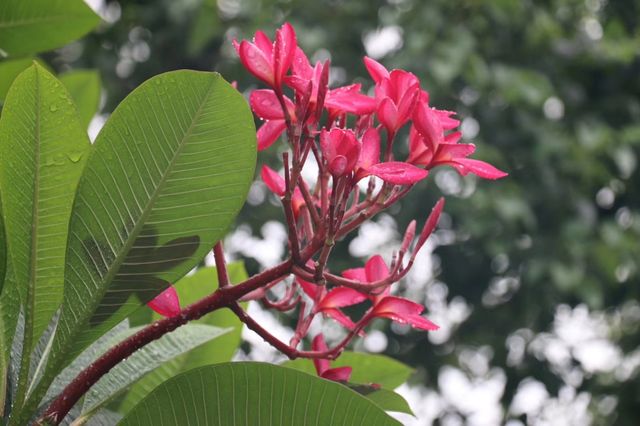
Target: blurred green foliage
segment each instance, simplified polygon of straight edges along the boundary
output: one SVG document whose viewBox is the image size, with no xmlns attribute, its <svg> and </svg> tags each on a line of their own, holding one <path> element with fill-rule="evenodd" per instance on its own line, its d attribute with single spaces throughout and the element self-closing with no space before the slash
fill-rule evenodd
<svg viewBox="0 0 640 426">
<path fill-rule="evenodd" d="M 428 185 L 421 184 L 394 215 L 401 230 L 413 216 L 424 218 L 441 192 L 448 196 L 446 228 L 456 236 L 451 244 L 441 245 L 435 252 L 440 260 L 437 279 L 447 284 L 449 299 L 461 295 L 474 310 L 446 344 L 437 347 L 421 334 L 396 335 L 389 331 L 388 353 L 418 368 L 426 385 L 433 388 L 441 365 L 457 364 L 461 349 L 488 345 L 493 351 L 491 365 L 504 368 L 508 380 L 502 402 L 507 409 L 520 381 L 529 376 L 541 381 L 553 395 L 565 381 L 547 363 L 528 352 L 516 366 L 507 366 L 508 348 L 504 340 L 520 328 L 537 333 L 550 329 L 558 304 L 586 305 L 592 310 L 615 313 L 637 301 L 640 295 L 640 174 L 637 169 L 640 152 L 640 0 L 457 1 L 381 0 L 368 1 L 326 0 L 180 0 L 110 0 L 100 10 L 107 22 L 83 40 L 44 57 L 58 71 L 80 68 L 99 68 L 107 96 L 102 112 L 110 112 L 127 93 L 154 74 L 178 68 L 215 69 L 245 90 L 256 84 L 235 57 L 229 40 L 249 36 L 258 28 L 270 33 L 286 19 L 296 27 L 299 43 L 311 57 L 326 58 L 330 51 L 336 85 L 354 80 L 370 85 L 361 59 L 369 36 L 384 28 L 401 37 L 380 59 L 388 68 L 404 68 L 418 75 L 436 107 L 458 111 L 466 138 L 479 146 L 476 157 L 491 162 L 511 175 L 497 183 L 458 177 L 448 170 L 435 171 Z M 577 388 L 591 393 L 595 401 L 607 394 L 618 398 L 616 413 L 606 421 L 595 410 L 592 415 L 606 424 L 635 424 L 639 423 L 640 383 L 635 374 L 625 381 L 607 374 L 587 374 Z M 638 318 L 613 330 L 610 338 L 628 354 L 640 345 Z M 246 208 L 239 220 L 259 227 L 265 220 L 280 218 L 279 207 L 269 205 L 259 209 Z M 342 261 L 334 263 L 336 270 L 350 265 L 344 243 Z M 261 156 L 265 162 L 275 159 L 275 151 Z"/>
</svg>

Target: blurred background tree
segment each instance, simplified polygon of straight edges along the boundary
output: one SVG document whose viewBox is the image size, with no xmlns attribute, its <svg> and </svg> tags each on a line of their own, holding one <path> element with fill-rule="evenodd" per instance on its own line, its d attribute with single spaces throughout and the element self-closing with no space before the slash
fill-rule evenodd
<svg viewBox="0 0 640 426">
<path fill-rule="evenodd" d="M 640 423 L 640 302 L 640 175 L 637 168 L 640 149 L 640 0 L 571 0 L 524 1 L 316 0 L 89 0 L 105 21 L 97 32 L 43 58 L 58 71 L 80 68 L 98 68 L 104 87 L 102 111 L 89 128 L 95 133 L 108 113 L 134 88 L 154 74 L 181 68 L 217 70 L 244 90 L 255 88 L 255 82 L 241 67 L 229 42 L 263 28 L 269 34 L 286 19 L 296 27 L 299 43 L 312 58 L 332 60 L 334 85 L 356 80 L 371 88 L 361 57 L 367 54 L 391 68 L 404 68 L 418 75 L 436 107 L 458 111 L 465 140 L 478 144 L 477 156 L 511 173 L 509 177 L 495 183 L 460 177 L 451 169 L 436 170 L 403 204 L 340 245 L 343 261 L 331 265 L 337 272 L 376 252 L 389 253 L 411 216 L 425 217 L 439 195 L 447 195 L 446 216 L 420 265 L 399 291 L 427 304 L 429 315 L 443 330 L 427 335 L 382 323 L 361 343 L 367 350 L 385 352 L 417 368 L 417 375 L 400 391 L 410 400 L 418 418 L 402 417 L 406 424 L 478 425 L 509 424 L 607 424 L 634 425 Z M 250 273 L 283 256 L 279 207 L 260 183 L 255 183 L 236 232 L 227 238 L 227 250 L 246 261 Z M 275 159 L 277 148 L 261 155 L 261 162 Z M 245 357 L 255 351 L 247 345 Z"/>
</svg>

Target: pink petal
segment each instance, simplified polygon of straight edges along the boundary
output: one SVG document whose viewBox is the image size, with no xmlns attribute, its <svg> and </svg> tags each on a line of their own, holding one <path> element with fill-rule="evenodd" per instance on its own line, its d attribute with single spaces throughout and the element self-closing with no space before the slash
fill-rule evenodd
<svg viewBox="0 0 640 426">
<path fill-rule="evenodd" d="M 362 143 L 359 160 L 358 161 L 358 168 L 367 169 L 373 165 L 378 163 L 380 158 L 380 136 L 378 131 L 374 126 L 365 132 L 362 138 Z"/>
<path fill-rule="evenodd" d="M 365 268 L 352 268 L 354 269 L 349 269 L 342 272 L 342 277 L 363 283 L 364 283 L 368 282 L 365 270 Z"/>
<path fill-rule="evenodd" d="M 301 48 L 296 47 L 294 54 L 292 65 L 292 73 L 296 76 L 307 81 L 313 78 L 313 70 L 307 57 Z"/>
<path fill-rule="evenodd" d="M 407 299 L 391 296 L 387 296 L 378 303 L 374 308 L 371 315 L 375 317 L 384 317 L 400 323 L 409 324 L 416 328 L 427 330 L 436 330 L 440 327 L 420 315 L 424 309 L 423 306 Z"/>
<path fill-rule="evenodd" d="M 465 174 L 469 172 L 475 174 L 481 178 L 488 179 L 497 179 L 502 178 L 508 175 L 508 174 L 496 168 L 488 163 L 479 160 L 464 158 L 458 158 L 454 161 L 464 167 Z"/>
<path fill-rule="evenodd" d="M 171 285 L 149 302 L 146 305 L 159 314 L 166 317 L 172 317 L 180 313 L 180 302 L 177 293 Z"/>
<path fill-rule="evenodd" d="M 437 163 L 441 161 L 449 161 L 455 159 L 464 158 L 472 154 L 475 150 L 475 144 L 444 143 L 440 143 L 438 151 L 435 161 Z"/>
<path fill-rule="evenodd" d="M 455 112 L 442 110 L 433 109 L 433 111 L 439 120 L 442 127 L 445 131 L 454 129 L 460 125 L 460 121 L 456 119 L 451 118 L 451 116 L 456 114 Z"/>
<path fill-rule="evenodd" d="M 398 121 L 399 120 L 398 113 L 396 106 L 390 98 L 386 97 L 380 103 L 378 107 L 377 114 L 379 120 L 385 127 L 389 132 L 394 132 L 399 128 Z"/>
<path fill-rule="evenodd" d="M 245 40 L 241 42 L 239 49 L 239 54 L 241 61 L 247 70 L 253 74 L 256 77 L 271 86 L 274 86 L 274 71 L 270 59 L 265 56 L 264 52 L 255 45 Z"/>
<path fill-rule="evenodd" d="M 377 85 L 384 79 L 389 79 L 389 73 L 387 69 L 382 65 L 376 61 L 370 58 L 365 56 L 364 61 L 365 66 L 371 77 Z"/>
<path fill-rule="evenodd" d="M 435 152 L 437 146 L 444 140 L 444 130 L 441 123 L 433 109 L 422 103 L 418 103 L 414 111 L 413 120 L 416 129 L 422 136 L 428 148 Z"/>
<path fill-rule="evenodd" d="M 334 176 L 342 176 L 348 172 L 347 167 L 347 158 L 342 155 L 338 155 L 332 159 L 329 163 L 328 167 L 330 173 Z"/>
<path fill-rule="evenodd" d="M 263 52 L 266 58 L 271 58 L 273 54 L 273 46 L 272 42 L 266 34 L 262 31 L 258 30 L 255 35 L 253 40 L 255 45 Z"/>
<path fill-rule="evenodd" d="M 386 182 L 398 185 L 413 184 L 427 177 L 428 172 L 425 170 L 408 163 L 394 161 L 376 164 L 370 167 L 368 170 L 371 174 L 380 178 Z"/>
<path fill-rule="evenodd" d="M 365 115 L 374 112 L 376 108 L 376 100 L 360 93 L 361 84 L 352 85 L 330 90 L 327 95 L 325 102 L 325 107 L 328 109 L 335 110 L 344 113 L 350 113 L 358 115 Z"/>
<path fill-rule="evenodd" d="M 445 203 L 445 198 L 441 197 L 433 208 L 428 217 L 422 230 L 418 240 L 416 244 L 415 251 L 417 252 L 422 246 L 426 241 L 432 233 L 436 226 L 438 222 Z"/>
<path fill-rule="evenodd" d="M 312 350 L 319 352 L 327 352 L 328 348 L 322 334 L 317 334 L 312 341 Z M 318 376 L 322 376 L 329 368 L 330 364 L 329 360 L 326 359 L 314 358 L 313 361 Z"/>
<path fill-rule="evenodd" d="M 355 323 L 347 316 L 338 309 L 326 309 L 321 312 L 330 317 L 336 321 L 349 330 L 353 330 L 355 327 Z"/>
<path fill-rule="evenodd" d="M 345 287 L 338 287 L 331 290 L 323 297 L 318 306 L 322 310 L 350 306 L 361 302 L 367 299 L 367 296 L 353 289 Z"/>
<path fill-rule="evenodd" d="M 250 106 L 254 113 L 260 118 L 264 120 L 280 120 L 284 119 L 284 114 L 280 104 L 273 90 L 262 89 L 252 91 L 250 98 Z M 295 108 L 292 102 L 285 97 L 285 102 L 289 110 L 290 114 Z"/>
<path fill-rule="evenodd" d="M 389 270 L 386 264 L 383 259 L 380 255 L 375 255 L 366 262 L 365 267 L 365 271 L 368 283 L 374 282 L 382 280 L 389 276 Z"/>
<path fill-rule="evenodd" d="M 283 78 L 288 71 L 294 59 L 294 53 L 297 46 L 295 32 L 293 28 L 289 23 L 285 23 L 280 29 L 276 31 L 276 38 L 274 52 L 274 70 L 277 86 L 281 83 Z"/>
<path fill-rule="evenodd" d="M 277 172 L 265 165 L 261 170 L 261 176 L 263 181 L 270 190 L 275 194 L 281 197 L 284 195 L 286 189 L 285 185 L 285 181 Z"/>
<path fill-rule="evenodd" d="M 398 113 L 399 121 L 398 126 L 404 125 L 411 117 L 415 106 L 418 99 L 419 91 L 419 85 L 415 85 L 408 89 L 402 97 L 400 102 L 398 106 Z"/>
<path fill-rule="evenodd" d="M 428 148 L 423 138 L 417 130 L 414 124 L 410 127 L 409 142 L 409 157 L 406 161 L 412 164 L 426 166 L 430 165 L 433 155 L 433 151 Z"/>
<path fill-rule="evenodd" d="M 396 102 L 396 104 L 400 104 L 403 97 L 414 95 L 413 91 L 417 91 L 417 95 L 419 96 L 419 87 L 420 83 L 418 78 L 414 74 L 404 70 L 395 69 L 391 72 L 389 78 L 394 94 L 393 98 Z"/>
<path fill-rule="evenodd" d="M 283 120 L 271 120 L 265 122 L 260 128 L 257 132 L 257 149 L 261 151 L 268 148 L 277 140 L 286 129 L 286 122 Z"/>
<path fill-rule="evenodd" d="M 342 367 L 338 367 L 325 370 L 321 377 L 328 380 L 337 381 L 348 382 L 350 378 L 352 371 L 352 367 L 346 366 Z"/>
</svg>

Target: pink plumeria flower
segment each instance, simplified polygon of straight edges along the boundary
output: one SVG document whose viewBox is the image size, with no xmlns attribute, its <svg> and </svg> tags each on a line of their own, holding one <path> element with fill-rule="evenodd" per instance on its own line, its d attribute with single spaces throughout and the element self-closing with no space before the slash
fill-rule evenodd
<svg viewBox="0 0 640 426">
<path fill-rule="evenodd" d="M 448 165 L 454 167 L 461 175 L 474 174 L 481 178 L 488 179 L 497 179 L 507 176 L 506 173 L 483 161 L 466 158 L 475 152 L 475 145 L 458 143 L 461 137 L 461 132 L 444 133 L 446 129 L 450 129 L 454 124 L 448 112 L 435 110 L 420 103 L 414 115 L 414 125 L 411 129 L 409 141 L 410 155 L 407 161 L 417 165 L 421 165 L 431 168 L 441 165 Z"/>
<path fill-rule="evenodd" d="M 357 115 L 364 115 L 373 113 L 376 108 L 376 100 L 360 93 L 361 87 L 360 83 L 329 90 L 326 93 L 323 106 L 328 110 L 330 116 L 334 116 L 345 113 L 349 113 Z M 310 102 L 311 108 L 314 109 L 319 97 L 320 89 L 322 78 L 323 64 L 317 63 L 313 68 L 301 48 L 297 48 L 294 57 L 292 68 L 292 75 L 285 80 L 288 85 L 295 89 L 297 93 L 304 93 L 311 87 Z M 328 67 L 331 65 L 327 62 L 324 66 Z"/>
<path fill-rule="evenodd" d="M 313 358 L 313 362 L 318 376 L 328 380 L 343 382 L 348 382 L 352 372 L 352 367 L 346 366 L 342 367 L 330 368 L 330 361 L 326 359 Z M 326 352 L 328 348 L 322 334 L 318 334 L 312 341 L 312 350 L 319 352 Z"/>
<path fill-rule="evenodd" d="M 279 197 L 283 197 L 285 193 L 286 189 L 285 181 L 277 172 L 265 165 L 261 170 L 261 177 L 266 186 L 275 194 Z M 291 202 L 293 210 L 294 216 L 298 218 L 299 211 L 305 204 L 304 198 L 300 190 L 296 187 L 293 192 Z"/>
<path fill-rule="evenodd" d="M 179 299 L 178 295 L 173 286 L 170 286 L 154 298 L 146 305 L 159 314 L 166 317 L 172 317 L 178 315 L 181 311 Z"/>
<path fill-rule="evenodd" d="M 327 163 L 329 171 L 334 177 L 338 177 L 346 175 L 352 172 L 358 160 L 360 153 L 360 145 L 353 131 L 337 128 L 333 128 L 329 131 L 323 129 L 320 135 L 320 144 L 322 153 Z"/>
<path fill-rule="evenodd" d="M 281 135 L 286 129 L 285 115 L 276 95 L 273 90 L 261 89 L 252 91 L 250 98 L 250 106 L 254 113 L 266 122 L 260 128 L 257 133 L 257 140 L 258 150 L 261 151 L 271 146 Z M 292 101 L 286 97 L 284 97 L 286 108 L 292 122 L 296 122 L 295 107 Z"/>
<path fill-rule="evenodd" d="M 423 306 L 415 302 L 400 297 L 390 296 L 390 288 L 387 286 L 381 294 L 373 295 L 368 296 L 373 301 L 373 306 L 366 316 L 370 320 L 377 317 L 388 318 L 396 322 L 412 325 L 412 327 L 424 330 L 436 330 L 440 327 L 420 315 L 424 310 Z M 372 283 L 381 281 L 389 277 L 390 273 L 388 268 L 381 256 L 375 255 L 367 261 L 364 268 L 355 268 L 344 271 L 342 275 L 346 278 L 365 283 Z"/>
<path fill-rule="evenodd" d="M 364 58 L 365 65 L 370 75 L 376 84 L 375 89 L 377 103 L 377 115 L 379 120 L 390 134 L 394 134 L 405 124 L 410 120 L 415 106 L 420 96 L 420 83 L 417 77 L 412 73 L 402 70 L 397 70 L 387 71 L 386 68 L 376 61 L 368 57 Z"/>
<path fill-rule="evenodd" d="M 356 165 L 356 181 L 371 175 L 376 176 L 388 183 L 400 185 L 413 184 L 423 179 L 428 175 L 427 171 L 408 163 L 396 161 L 386 162 L 380 163 L 380 136 L 377 128 L 369 128 L 363 135 L 359 159 Z"/>
<path fill-rule="evenodd" d="M 233 44 L 237 51 L 241 61 L 245 68 L 257 78 L 261 80 L 276 90 L 280 89 L 282 82 L 292 63 L 295 50 L 297 46 L 295 33 L 293 27 L 288 23 L 286 23 L 276 31 L 275 43 L 270 40 L 262 31 L 257 31 L 252 42 L 244 40 L 239 43 L 234 40 Z"/>
<path fill-rule="evenodd" d="M 368 298 L 361 293 L 349 288 L 343 287 L 337 287 L 329 291 L 323 286 L 319 286 L 298 277 L 295 279 L 302 289 L 315 303 L 314 312 L 323 314 L 333 319 L 349 330 L 354 329 L 355 323 L 339 309 L 345 307 L 354 305 L 362 302 Z"/>
</svg>

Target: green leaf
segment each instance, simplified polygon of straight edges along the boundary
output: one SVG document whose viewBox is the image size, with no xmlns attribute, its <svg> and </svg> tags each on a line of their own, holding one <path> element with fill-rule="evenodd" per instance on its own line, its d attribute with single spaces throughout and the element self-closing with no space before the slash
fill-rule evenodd
<svg viewBox="0 0 640 426">
<path fill-rule="evenodd" d="M 100 78 L 98 72 L 94 70 L 74 70 L 60 75 L 60 80 L 68 89 L 77 107 L 80 116 L 80 120 L 85 129 L 88 127 L 91 120 L 97 112 L 99 107 L 101 91 L 101 87 Z"/>
<path fill-rule="evenodd" d="M 0 122 L 0 185 L 2 193 L 7 242 L 16 284 L 25 306 L 26 353 L 31 349 L 55 312 L 59 308 L 62 298 L 65 264 L 64 252 L 66 247 L 68 224 L 76 187 L 84 166 L 90 144 L 86 133 L 79 122 L 76 110 L 64 86 L 51 73 L 35 63 L 16 78 L 7 96 Z"/>
<path fill-rule="evenodd" d="M 242 426 L 259 424 L 274 425 L 383 425 L 400 425 L 372 402 L 345 386 L 290 369 L 268 364 L 247 362 L 220 364 L 201 367 L 176 376 L 158 387 L 122 419 L 121 425 L 157 425 L 170 424 Z"/>
<path fill-rule="evenodd" d="M 140 380 L 131 388 L 118 408 L 119 412 L 124 413 L 128 412 L 141 400 L 160 384 L 179 373 L 205 365 L 231 361 L 241 341 L 242 323 L 229 309 L 219 309 L 192 323 L 204 324 L 231 329 L 229 332 L 213 341 L 204 344 L 195 349 L 164 364 Z M 182 305 L 188 305 L 201 299 L 215 290 L 218 284 L 216 268 L 200 268 L 194 275 L 184 277 L 174 285 Z M 243 263 L 239 262 L 226 265 L 230 280 L 234 284 L 246 280 L 247 276 Z M 151 311 L 146 306 L 144 310 Z"/>
<path fill-rule="evenodd" d="M 373 402 L 385 411 L 399 412 L 414 415 L 414 414 L 406 400 L 400 395 L 393 391 L 368 385 L 362 385 L 350 383 L 347 386 Z"/>
<path fill-rule="evenodd" d="M 79 185 L 71 221 L 67 255 L 67 268 L 63 307 L 53 352 L 59 362 L 65 363 L 94 340 L 181 277 L 198 263 L 228 228 L 243 204 L 254 172 L 256 153 L 254 120 L 243 97 L 216 73 L 176 71 L 154 77 L 132 92 L 116 109 L 96 140 Z"/>
<path fill-rule="evenodd" d="M 335 361 L 331 362 L 331 367 L 349 366 L 353 368 L 350 380 L 355 383 L 373 383 L 378 384 L 383 388 L 390 389 L 394 389 L 407 381 L 410 376 L 413 372 L 412 368 L 396 360 L 383 355 L 363 353 L 361 352 L 344 352 Z M 315 369 L 311 360 L 305 359 L 299 359 L 291 361 L 287 361 L 282 364 L 283 366 L 306 372 L 311 374 L 315 374 Z"/>
<path fill-rule="evenodd" d="M 40 52 L 59 47 L 84 35 L 99 23 L 99 17 L 81 0 L 1 0 L 0 5 L 0 52 L 1 56 L 13 56 Z"/>
<path fill-rule="evenodd" d="M 0 192 L 0 295 L 1 295 L 5 280 L 6 268 L 6 260 L 7 255 L 6 250 L 6 236 L 4 228 L 4 222 L 2 204 L 2 198 Z"/>
<path fill-rule="evenodd" d="M 82 407 L 82 416 L 88 416 L 125 391 L 136 381 L 162 364 L 206 343 L 217 339 L 232 330 L 199 324 L 187 324 L 151 343 L 144 347 L 116 366 L 98 381 L 85 395 Z M 136 333 L 139 329 L 132 329 L 131 333 Z M 117 341 L 123 340 L 120 337 Z"/>
<path fill-rule="evenodd" d="M 4 102 L 6 96 L 11 85 L 15 79 L 20 73 L 33 64 L 33 58 L 21 58 L 19 59 L 7 60 L 0 62 L 0 103 Z"/>
</svg>

